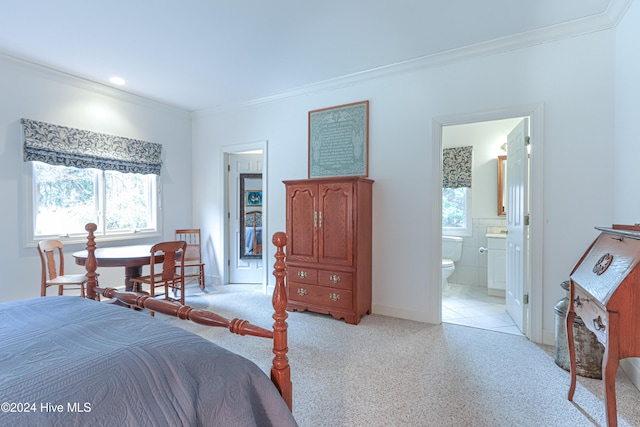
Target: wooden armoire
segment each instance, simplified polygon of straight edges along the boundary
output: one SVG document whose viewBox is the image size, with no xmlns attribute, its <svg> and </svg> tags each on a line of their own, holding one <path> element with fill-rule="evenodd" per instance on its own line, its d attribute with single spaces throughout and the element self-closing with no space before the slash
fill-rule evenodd
<svg viewBox="0 0 640 427">
<path fill-rule="evenodd" d="M 287 277 L 288 310 L 309 311 L 327 314 L 351 324 L 358 324 L 362 315 L 371 313 L 372 295 L 372 180 L 360 177 L 341 177 L 283 181 L 286 186 Z"/>
</svg>

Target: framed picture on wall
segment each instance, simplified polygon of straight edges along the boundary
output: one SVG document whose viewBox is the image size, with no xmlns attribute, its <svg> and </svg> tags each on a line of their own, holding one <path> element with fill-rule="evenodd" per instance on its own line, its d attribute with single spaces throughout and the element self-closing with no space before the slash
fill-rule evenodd
<svg viewBox="0 0 640 427">
<path fill-rule="evenodd" d="M 309 116 L 308 157 L 308 168 L 309 178 L 345 176 L 368 176 L 368 122 L 369 100 L 350 104 L 310 111 Z"/>
<path fill-rule="evenodd" d="M 262 191 L 258 191 L 250 190 L 249 191 L 245 191 L 245 202 L 246 206 L 262 206 Z"/>
</svg>

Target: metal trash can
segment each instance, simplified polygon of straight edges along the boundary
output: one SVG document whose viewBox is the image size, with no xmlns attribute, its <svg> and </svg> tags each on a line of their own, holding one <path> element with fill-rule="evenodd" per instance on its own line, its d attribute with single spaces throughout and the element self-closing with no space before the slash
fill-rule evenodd
<svg viewBox="0 0 640 427">
<path fill-rule="evenodd" d="M 576 374 L 581 376 L 598 379 L 602 379 L 602 364 L 604 352 L 604 346 L 598 342 L 596 336 L 585 325 L 581 318 L 576 315 L 573 324 L 574 341 L 576 360 Z M 566 297 L 559 301 L 554 308 L 556 313 L 555 356 L 555 363 L 562 368 L 569 371 L 570 367 L 566 329 L 566 317 L 569 305 L 570 281 L 563 281 L 560 286 L 566 291 Z"/>
</svg>

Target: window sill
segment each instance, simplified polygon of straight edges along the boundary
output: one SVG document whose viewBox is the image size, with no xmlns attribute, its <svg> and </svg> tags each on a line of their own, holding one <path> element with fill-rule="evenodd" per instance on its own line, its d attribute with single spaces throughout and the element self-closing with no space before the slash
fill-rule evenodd
<svg viewBox="0 0 640 427">
<path fill-rule="evenodd" d="M 95 239 L 99 248 L 101 243 L 139 240 L 153 238 L 158 238 L 163 235 L 157 231 L 141 231 L 139 232 L 103 235 L 96 235 Z M 80 244 L 85 245 L 87 242 L 87 233 L 83 234 L 79 234 L 70 236 L 43 236 L 27 242 L 26 247 L 37 247 L 39 241 L 49 239 L 53 239 L 61 241 L 65 245 L 71 245 Z"/>
</svg>

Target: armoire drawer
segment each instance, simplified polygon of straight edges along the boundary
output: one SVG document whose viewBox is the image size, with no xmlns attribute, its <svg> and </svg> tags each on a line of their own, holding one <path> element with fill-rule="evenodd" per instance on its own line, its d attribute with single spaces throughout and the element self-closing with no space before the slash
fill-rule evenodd
<svg viewBox="0 0 640 427">
<path fill-rule="evenodd" d="M 288 284 L 289 302 L 297 302 L 330 308 L 332 307 L 344 309 L 352 309 L 352 291 L 349 291 L 337 288 L 332 288 L 321 286 L 304 284 L 302 283 L 291 282 Z"/>
<path fill-rule="evenodd" d="M 318 285 L 336 288 L 348 289 L 349 290 L 353 289 L 353 274 L 349 272 L 338 271 L 322 270 L 318 270 Z"/>
<path fill-rule="evenodd" d="M 607 341 L 608 313 L 595 298 L 583 289 L 578 286 L 575 286 L 574 293 L 574 299 L 573 303 L 575 312 L 583 321 L 586 327 L 595 334 L 599 342 L 606 346 Z"/>
<path fill-rule="evenodd" d="M 299 282 L 307 284 L 318 284 L 318 270 L 312 268 L 292 266 L 288 266 L 287 271 L 287 282 Z"/>
</svg>

